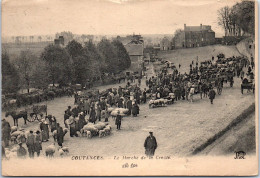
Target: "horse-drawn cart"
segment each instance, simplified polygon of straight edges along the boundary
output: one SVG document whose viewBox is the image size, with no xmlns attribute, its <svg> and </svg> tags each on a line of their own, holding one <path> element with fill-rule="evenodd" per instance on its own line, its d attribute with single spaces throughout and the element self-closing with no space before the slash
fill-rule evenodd
<svg viewBox="0 0 260 178">
<path fill-rule="evenodd" d="M 252 90 L 254 94 L 255 88 L 255 84 L 253 83 L 242 83 L 241 86 L 241 92 L 243 95 L 243 90 L 246 89 L 249 91 Z"/>
</svg>

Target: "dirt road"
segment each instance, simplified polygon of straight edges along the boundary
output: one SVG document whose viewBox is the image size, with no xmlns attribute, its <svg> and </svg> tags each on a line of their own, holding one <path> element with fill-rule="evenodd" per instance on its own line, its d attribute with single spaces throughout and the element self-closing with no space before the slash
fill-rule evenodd
<svg viewBox="0 0 260 178">
<path fill-rule="evenodd" d="M 156 138 L 158 143 L 158 148 L 155 153 L 157 155 L 172 155 L 181 157 L 190 154 L 193 150 L 222 129 L 226 127 L 229 123 L 245 109 L 254 102 L 254 94 L 245 92 L 242 96 L 240 89 L 241 79 L 235 78 L 235 82 L 232 89 L 225 83 L 221 96 L 217 95 L 212 106 L 207 98 L 200 99 L 197 94 L 194 98 L 194 102 L 190 104 L 187 100 L 182 101 L 178 101 L 172 105 L 165 107 L 149 109 L 148 104 L 142 104 L 140 107 L 140 115 L 137 117 L 124 117 L 122 123 L 122 130 L 116 131 L 115 122 L 112 118 L 108 118 L 113 130 L 111 135 L 103 138 L 95 138 L 89 139 L 81 137 L 70 137 L 68 133 L 64 139 L 64 145 L 69 147 L 71 155 L 104 155 L 108 157 L 116 155 L 144 155 L 144 149 L 143 145 L 149 129 L 153 129 Z M 63 115 L 66 108 L 74 103 L 74 98 L 64 97 L 57 98 L 53 101 L 48 101 L 48 113 L 56 116 L 58 122 L 64 127 L 63 120 Z M 19 125 L 27 129 L 31 129 L 35 130 L 39 128 L 39 124 L 37 121 L 24 126 L 21 118 Z M 183 69 L 188 69 L 190 61 L 196 56 L 190 53 L 188 54 L 194 56 L 188 60 L 187 56 L 183 56 L 182 65 Z M 43 144 L 43 150 L 54 141 L 51 137 L 49 142 Z M 102 86 L 97 88 L 102 90 L 111 86 Z M 6 119 L 13 125 L 12 118 Z M 142 87 L 144 87 L 144 81 L 142 81 Z M 117 87 L 119 84 L 112 86 Z M 147 73 L 153 73 L 151 71 Z"/>
</svg>

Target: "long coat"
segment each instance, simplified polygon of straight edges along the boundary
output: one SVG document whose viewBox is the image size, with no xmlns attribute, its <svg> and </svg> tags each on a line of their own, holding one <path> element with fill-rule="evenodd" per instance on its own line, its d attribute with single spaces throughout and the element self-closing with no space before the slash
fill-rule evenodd
<svg viewBox="0 0 260 178">
<path fill-rule="evenodd" d="M 117 125 L 121 125 L 122 116 L 121 115 L 117 115 L 116 118 L 115 124 Z"/>
<path fill-rule="evenodd" d="M 63 129 L 63 128 L 59 126 L 57 129 L 57 141 L 59 146 L 62 146 L 64 136 Z"/>
<path fill-rule="evenodd" d="M 96 119 L 96 114 L 95 109 L 91 109 L 89 119 L 90 122 L 95 122 L 97 118 Z"/>
<path fill-rule="evenodd" d="M 42 151 L 42 144 L 41 135 L 39 134 L 38 133 L 35 137 L 35 145 L 34 146 L 35 152 L 40 152 L 41 149 Z"/>
<path fill-rule="evenodd" d="M 2 138 L 3 142 L 5 140 L 10 140 L 10 139 L 11 135 L 10 137 L 11 128 L 9 122 L 5 121 L 3 121 L 2 124 Z"/>
<path fill-rule="evenodd" d="M 40 129 L 42 133 L 42 141 L 48 140 L 49 138 L 49 131 L 48 124 L 46 124 L 42 122 L 40 125 Z"/>
<path fill-rule="evenodd" d="M 128 115 L 131 115 L 132 109 L 132 101 L 130 100 L 128 100 L 126 106 L 129 111 L 128 110 Z"/>
<path fill-rule="evenodd" d="M 139 114 L 139 108 L 137 104 L 135 104 L 133 105 L 132 114 L 135 115 Z"/>
<path fill-rule="evenodd" d="M 209 99 L 214 99 L 216 94 L 216 93 L 213 89 L 209 91 Z"/>
<path fill-rule="evenodd" d="M 34 152 L 35 147 L 34 149 L 35 143 L 35 136 L 33 134 L 29 134 L 26 141 L 26 144 L 28 148 L 29 153 L 30 151 L 33 152 Z"/>
<path fill-rule="evenodd" d="M 156 148 L 157 148 L 157 142 L 155 137 L 153 136 L 148 136 L 145 141 L 144 144 L 145 150 L 146 148 L 145 154 L 149 156 L 153 156 Z"/>
<path fill-rule="evenodd" d="M 80 115 L 79 118 L 78 125 L 79 123 L 79 130 L 81 130 L 84 126 L 86 124 L 85 117 L 84 115 Z"/>
</svg>

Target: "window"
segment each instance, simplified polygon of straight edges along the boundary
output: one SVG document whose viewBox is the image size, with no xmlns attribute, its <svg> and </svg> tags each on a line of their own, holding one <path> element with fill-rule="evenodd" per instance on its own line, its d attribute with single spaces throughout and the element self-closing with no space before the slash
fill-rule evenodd
<svg viewBox="0 0 260 178">
<path fill-rule="evenodd" d="M 202 36 L 201 42 L 202 41 L 204 40 Z"/>
</svg>

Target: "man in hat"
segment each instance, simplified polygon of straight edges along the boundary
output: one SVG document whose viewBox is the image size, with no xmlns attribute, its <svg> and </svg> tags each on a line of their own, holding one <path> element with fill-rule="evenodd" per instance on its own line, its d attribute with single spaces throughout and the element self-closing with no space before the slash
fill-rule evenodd
<svg viewBox="0 0 260 178">
<path fill-rule="evenodd" d="M 31 158 L 35 157 L 34 156 L 34 152 L 35 150 L 34 151 L 35 141 L 35 135 L 34 137 L 33 132 L 31 129 L 30 132 L 27 137 L 26 143 L 28 150 L 30 159 Z"/>
<path fill-rule="evenodd" d="M 120 114 L 120 111 L 118 110 L 115 123 L 117 126 L 117 130 L 120 130 L 122 117 Z"/>
<path fill-rule="evenodd" d="M 150 134 L 146 139 L 144 144 L 145 150 L 145 154 L 150 157 L 154 155 L 155 151 L 155 150 L 157 147 L 157 143 L 156 139 L 153 135 L 153 131 L 149 131 L 149 135 Z"/>
</svg>

